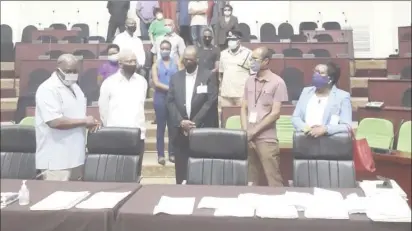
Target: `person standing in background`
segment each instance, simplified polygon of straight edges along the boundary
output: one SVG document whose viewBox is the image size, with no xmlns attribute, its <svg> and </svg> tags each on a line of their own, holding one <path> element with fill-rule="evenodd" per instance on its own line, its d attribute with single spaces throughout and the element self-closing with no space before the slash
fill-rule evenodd
<svg viewBox="0 0 412 231">
<path fill-rule="evenodd" d="M 118 62 L 118 54 L 120 50 L 119 46 L 115 44 L 109 44 L 107 49 L 108 55 L 108 61 L 102 64 L 102 65 L 98 70 L 98 85 L 100 86 L 105 79 L 113 74 L 118 71 L 119 67 Z"/>
<path fill-rule="evenodd" d="M 119 29 L 120 34 L 121 33 L 125 31 L 125 22 L 127 18 L 128 11 L 130 7 L 130 1 L 108 1 L 107 6 L 110 16 L 109 24 L 108 26 L 106 42 L 111 43 L 112 42 L 115 35 L 117 29 Z"/>
<path fill-rule="evenodd" d="M 199 64 L 200 66 L 212 71 L 212 72 L 217 73 L 219 68 L 220 50 L 212 43 L 213 37 L 213 33 L 211 29 L 207 28 L 203 31 L 203 45 L 198 46 Z"/>
<path fill-rule="evenodd" d="M 141 37 L 143 40 L 147 40 L 149 35 L 148 33 L 149 27 L 154 19 L 155 18 L 153 14 L 155 8 L 159 8 L 159 4 L 158 1 L 137 1 L 136 6 L 136 13 L 138 17 L 140 20 L 140 29 Z"/>
<path fill-rule="evenodd" d="M 223 9 L 225 5 L 229 4 L 229 1 L 215 1 L 217 0 L 213 1 L 213 6 L 211 14 L 211 19 L 210 23 L 214 32 L 215 38 L 215 44 L 217 44 L 217 37 L 216 26 L 218 25 L 219 19 L 222 15 L 223 17 Z"/>
<path fill-rule="evenodd" d="M 156 43 L 157 39 L 159 36 L 163 36 L 168 32 L 169 32 L 165 26 L 165 22 L 164 15 L 162 9 L 158 8 L 155 8 L 153 11 L 153 15 L 155 16 L 155 20 L 153 20 L 149 27 L 148 31 L 150 40 L 153 46 Z"/>
<path fill-rule="evenodd" d="M 202 35 L 203 29 L 207 27 L 207 18 L 208 2 L 206 1 L 190 1 L 188 5 L 188 11 L 191 16 L 191 25 L 190 23 L 191 32 L 192 44 L 198 46 L 201 42 L 200 40 Z"/>
<path fill-rule="evenodd" d="M 161 36 L 157 38 L 156 42 L 152 48 L 151 51 L 154 56 L 154 58 L 153 62 L 155 63 L 161 57 L 160 53 L 161 49 L 160 48 L 161 44 L 165 40 L 169 41 L 171 44 L 171 50 L 170 57 L 172 57 L 180 66 L 180 60 L 186 47 L 184 41 L 179 35 L 175 33 L 175 26 L 173 20 L 169 19 L 165 19 L 165 28 L 167 32 L 164 36 Z"/>
<path fill-rule="evenodd" d="M 188 13 L 188 6 L 189 0 L 178 0 L 177 2 L 177 6 L 176 11 L 177 9 L 176 15 L 179 27 L 179 32 L 180 36 L 184 39 L 184 41 L 187 45 L 191 44 L 190 22 L 190 16 Z"/>
<path fill-rule="evenodd" d="M 233 7 L 229 5 L 225 5 L 223 10 L 224 14 L 224 15 L 219 17 L 218 22 L 214 27 L 215 31 L 215 35 L 217 39 L 216 43 L 219 45 L 221 51 L 228 48 L 227 47 L 227 40 L 226 42 L 228 32 L 233 30 L 237 30 L 238 28 L 238 18 L 232 15 L 233 11 Z"/>
<path fill-rule="evenodd" d="M 175 1 L 159 0 L 159 5 L 162 10 L 163 13 L 165 18 L 169 18 L 173 20 L 176 24 L 176 10 L 177 2 Z"/>
</svg>

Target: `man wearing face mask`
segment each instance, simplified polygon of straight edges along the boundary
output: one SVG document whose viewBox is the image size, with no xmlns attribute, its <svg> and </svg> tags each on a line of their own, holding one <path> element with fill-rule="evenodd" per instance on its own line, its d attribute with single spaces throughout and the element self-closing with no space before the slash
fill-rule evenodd
<svg viewBox="0 0 412 231">
<path fill-rule="evenodd" d="M 218 67 L 220 55 L 220 51 L 217 47 L 212 44 L 213 36 L 212 30 L 208 28 L 203 31 L 203 45 L 199 45 L 198 48 L 199 58 L 200 62 L 199 65 L 205 68 L 210 70 L 215 73 L 218 71 Z"/>
<path fill-rule="evenodd" d="M 228 32 L 233 30 L 237 30 L 238 24 L 238 18 L 232 15 L 233 9 L 233 7 L 229 5 L 225 5 L 223 11 L 223 15 L 219 17 L 218 21 L 214 27 L 216 42 L 219 46 L 221 51 L 227 49 L 227 36 Z"/>
<path fill-rule="evenodd" d="M 151 52 L 153 53 L 154 57 L 153 62 L 155 63 L 161 57 L 160 54 L 160 50 L 161 43 L 165 40 L 169 41 L 171 44 L 171 52 L 170 56 L 176 60 L 177 61 L 179 61 L 183 55 L 184 49 L 185 51 L 186 46 L 183 39 L 179 35 L 175 33 L 175 25 L 172 19 L 165 19 L 164 23 L 167 33 L 163 36 L 158 37 L 154 46 L 152 47 Z"/>
<path fill-rule="evenodd" d="M 45 81 L 40 85 L 36 93 L 36 110 L 35 114 L 36 126 L 36 168 L 43 171 L 44 180 L 68 181 L 70 179 L 78 179 L 81 175 L 81 169 L 84 163 L 85 157 L 86 128 L 95 130 L 99 126 L 99 122 L 91 116 L 86 116 L 86 102 L 85 95 L 77 84 L 78 78 L 78 60 L 71 54 L 62 54 L 57 61 L 57 70 Z"/>
<path fill-rule="evenodd" d="M 244 91 L 244 95 L 241 108 L 241 120 L 242 128 L 247 130 L 247 134 L 249 143 L 249 149 L 248 153 L 249 167 L 248 172 L 250 181 L 257 185 L 263 185 L 267 182 L 260 182 L 261 179 L 266 179 L 269 186 L 275 187 L 279 187 L 283 186 L 282 179 L 280 172 L 280 165 L 279 146 L 276 129 L 276 121 L 279 117 L 282 103 L 288 101 L 288 95 L 286 85 L 282 78 L 271 71 L 268 67 L 271 55 L 267 47 L 261 47 L 253 50 L 250 68 L 254 74 L 247 79 Z"/>
<path fill-rule="evenodd" d="M 125 50 L 130 50 L 134 53 L 137 58 L 137 70 L 144 66 L 146 57 L 145 56 L 145 51 L 141 39 L 136 36 L 132 36 L 136 30 L 136 22 L 134 19 L 128 18 L 126 21 L 126 31 L 117 35 L 112 43 L 117 45 L 120 47 L 120 51 Z"/>
<path fill-rule="evenodd" d="M 118 71 L 119 66 L 118 63 L 118 54 L 120 50 L 119 46 L 115 44 L 111 44 L 109 45 L 108 46 L 108 61 L 104 63 L 103 64 L 99 69 L 98 72 L 98 84 L 101 85 L 101 84 L 105 79 L 113 74 Z"/>
<path fill-rule="evenodd" d="M 221 100 L 220 104 L 222 107 L 229 106 L 241 106 L 241 99 L 243 96 L 243 90 L 245 85 L 246 79 L 250 76 L 250 72 L 249 67 L 251 55 L 251 50 L 245 47 L 240 44 L 241 32 L 235 30 L 228 33 L 228 37 L 227 38 L 229 47 L 221 52 L 219 66 L 221 88 L 220 90 Z"/>
<path fill-rule="evenodd" d="M 149 27 L 154 19 L 155 19 L 153 13 L 156 8 L 159 8 L 159 2 L 157 1 L 137 1 L 136 4 L 136 13 L 138 17 L 140 20 L 140 27 L 141 37 L 143 40 L 148 39 L 149 35 L 148 36 L 148 31 Z"/>
<path fill-rule="evenodd" d="M 120 70 L 104 81 L 100 89 L 100 95 L 98 103 L 101 119 L 104 126 L 111 127 L 123 127 L 140 128 L 141 132 L 141 141 L 142 153 L 144 152 L 145 126 L 145 120 L 144 105 L 146 97 L 147 87 L 147 82 L 144 77 L 136 73 L 136 68 L 137 60 L 135 54 L 130 50 L 121 50 L 119 54 L 119 60 Z"/>
<path fill-rule="evenodd" d="M 169 138 L 170 142 L 173 142 L 175 150 L 176 183 L 181 184 L 186 177 L 187 165 L 188 155 L 187 157 L 188 147 L 188 134 L 192 128 L 213 127 L 218 127 L 217 101 L 218 91 L 216 77 L 212 72 L 198 65 L 197 47 L 193 46 L 188 46 L 185 51 L 183 57 L 183 62 L 186 69 L 176 73 L 170 80 L 167 102 L 168 110 L 172 125 L 176 128 L 173 133 Z"/>
<path fill-rule="evenodd" d="M 110 18 L 107 33 L 107 37 L 106 42 L 110 43 L 115 35 L 117 28 L 121 32 L 125 32 L 125 23 L 124 23 L 127 17 L 127 14 L 130 7 L 130 1 L 108 1 L 107 4 L 107 8 L 110 15 Z"/>
</svg>

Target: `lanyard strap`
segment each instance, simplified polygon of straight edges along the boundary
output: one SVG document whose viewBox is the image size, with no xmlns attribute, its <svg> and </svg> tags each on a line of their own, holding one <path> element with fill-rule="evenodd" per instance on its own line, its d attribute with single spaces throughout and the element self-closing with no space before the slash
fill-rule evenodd
<svg viewBox="0 0 412 231">
<path fill-rule="evenodd" d="M 258 82 L 255 78 L 255 95 L 254 93 L 255 99 L 255 109 L 257 104 L 257 103 L 261 95 L 262 95 L 263 89 L 266 83 L 266 81 L 264 82 L 262 86 L 258 95 L 257 94 L 257 82 Z"/>
</svg>

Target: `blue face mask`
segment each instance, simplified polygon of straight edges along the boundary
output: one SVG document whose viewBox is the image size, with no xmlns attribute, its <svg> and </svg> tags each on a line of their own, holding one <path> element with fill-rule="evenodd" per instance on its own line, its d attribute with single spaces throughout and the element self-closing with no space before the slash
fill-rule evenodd
<svg viewBox="0 0 412 231">
<path fill-rule="evenodd" d="M 162 50 L 160 53 L 161 57 L 164 58 L 170 57 L 170 55 L 171 51 L 169 50 Z"/>
<path fill-rule="evenodd" d="M 312 78 L 312 85 L 316 87 L 318 89 L 320 89 L 326 87 L 329 83 L 330 82 L 329 77 L 321 76 L 320 74 L 316 73 L 315 73 Z"/>
<path fill-rule="evenodd" d="M 261 67 L 261 63 L 257 61 L 252 61 L 250 66 L 250 70 L 254 73 L 256 73 L 260 71 Z"/>
</svg>

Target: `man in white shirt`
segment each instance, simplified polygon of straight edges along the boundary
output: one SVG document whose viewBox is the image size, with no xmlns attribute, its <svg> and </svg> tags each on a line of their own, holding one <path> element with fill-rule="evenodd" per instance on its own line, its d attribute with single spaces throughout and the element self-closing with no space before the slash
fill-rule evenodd
<svg viewBox="0 0 412 231">
<path fill-rule="evenodd" d="M 134 19 L 128 18 L 125 23 L 126 27 L 126 31 L 123 32 L 117 35 L 114 40 L 113 43 L 118 45 L 120 47 L 120 51 L 125 50 L 130 50 L 134 53 L 137 58 L 137 63 L 139 68 L 144 66 L 146 57 L 145 56 L 145 52 L 143 44 L 140 38 L 133 36 L 133 35 L 136 30 L 136 22 Z"/>
<path fill-rule="evenodd" d="M 81 89 L 77 84 L 78 76 L 78 60 L 71 54 L 63 54 L 57 59 L 58 66 L 57 70 L 45 81 L 40 85 L 36 93 L 36 107 L 35 111 L 36 131 L 36 168 L 43 171 L 44 180 L 68 181 L 73 175 L 80 174 L 85 158 L 86 128 L 95 128 L 98 124 L 97 120 L 90 116 L 86 116 L 86 99 Z"/>
<path fill-rule="evenodd" d="M 137 59 L 133 51 L 129 50 L 122 50 L 119 54 L 119 58 L 120 70 L 114 74 L 108 79 L 103 82 L 100 91 L 100 95 L 98 103 L 101 120 L 104 126 L 110 127 L 123 127 L 140 128 L 141 132 L 142 147 L 144 151 L 145 127 L 145 118 L 144 107 L 147 89 L 147 82 L 143 76 L 135 73 L 136 67 Z"/>
<path fill-rule="evenodd" d="M 190 1 L 188 5 L 188 11 L 191 16 L 191 24 L 190 24 L 192 40 L 193 45 L 198 45 L 201 43 L 200 39 L 204 28 L 208 25 L 207 19 L 208 1 Z"/>
<path fill-rule="evenodd" d="M 154 57 L 153 62 L 156 63 L 157 59 L 160 58 L 160 46 L 163 41 L 166 40 L 170 42 L 172 46 L 171 48 L 171 52 L 170 57 L 175 58 L 175 60 L 180 60 L 186 47 L 186 46 L 182 37 L 175 33 L 175 25 L 172 19 L 165 19 L 165 27 L 168 27 L 170 32 L 163 36 L 161 36 L 156 40 L 156 44 L 152 47 L 151 51 L 154 55 Z"/>
</svg>

